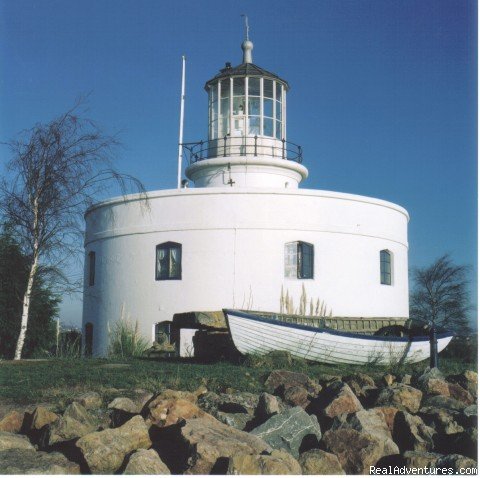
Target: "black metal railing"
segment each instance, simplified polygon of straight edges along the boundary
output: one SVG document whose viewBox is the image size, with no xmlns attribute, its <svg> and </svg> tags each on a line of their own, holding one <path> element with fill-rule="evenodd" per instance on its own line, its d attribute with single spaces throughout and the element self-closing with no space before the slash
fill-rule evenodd
<svg viewBox="0 0 480 478">
<path fill-rule="evenodd" d="M 256 136 L 225 136 L 221 138 L 196 142 L 182 143 L 183 152 L 190 164 L 207 159 L 218 157 L 243 156 L 268 156 L 302 163 L 303 159 L 303 154 L 302 147 L 286 140 L 278 140 L 271 138 L 260 137 Z"/>
</svg>

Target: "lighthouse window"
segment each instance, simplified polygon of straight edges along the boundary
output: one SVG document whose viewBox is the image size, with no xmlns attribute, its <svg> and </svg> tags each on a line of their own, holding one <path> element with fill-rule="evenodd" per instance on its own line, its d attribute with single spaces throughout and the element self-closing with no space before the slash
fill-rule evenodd
<svg viewBox="0 0 480 478">
<path fill-rule="evenodd" d="M 269 118 L 264 118 L 263 127 L 263 134 L 266 136 L 273 136 L 273 119 Z"/>
<path fill-rule="evenodd" d="M 174 242 L 167 242 L 156 246 L 156 280 L 181 280 L 181 267 L 182 245 Z"/>
<path fill-rule="evenodd" d="M 380 253 L 380 274 L 381 284 L 388 285 L 392 285 L 392 274 L 391 253 L 387 250 L 381 250 Z"/>
<path fill-rule="evenodd" d="M 233 81 L 233 95 L 236 96 L 244 96 L 245 94 L 245 78 L 234 78 Z"/>
<path fill-rule="evenodd" d="M 273 98 L 273 81 L 271 80 L 264 79 L 264 97 Z"/>
<path fill-rule="evenodd" d="M 264 99 L 264 116 L 273 118 L 273 100 L 269 99 Z"/>
<path fill-rule="evenodd" d="M 89 258 L 89 286 L 93 286 L 95 282 L 95 252 L 91 251 L 90 251 L 88 256 Z"/>
<path fill-rule="evenodd" d="M 276 99 L 280 101 L 281 101 L 282 95 L 282 89 L 281 84 L 277 82 L 276 85 Z"/>
<path fill-rule="evenodd" d="M 252 135 L 259 135 L 260 133 L 260 118 L 258 115 L 257 117 L 253 116 L 249 116 L 249 134 Z"/>
<path fill-rule="evenodd" d="M 281 121 L 282 117 L 282 112 L 281 103 L 280 101 L 276 101 L 276 119 L 279 121 Z"/>
<path fill-rule="evenodd" d="M 249 96 L 260 96 L 260 79 L 258 78 L 249 77 L 248 84 L 248 92 Z"/>
<path fill-rule="evenodd" d="M 314 259 L 314 254 L 313 245 L 302 241 L 294 242 L 285 244 L 285 254 L 284 258 L 285 268 L 285 277 L 304 279 L 313 279 Z"/>
</svg>

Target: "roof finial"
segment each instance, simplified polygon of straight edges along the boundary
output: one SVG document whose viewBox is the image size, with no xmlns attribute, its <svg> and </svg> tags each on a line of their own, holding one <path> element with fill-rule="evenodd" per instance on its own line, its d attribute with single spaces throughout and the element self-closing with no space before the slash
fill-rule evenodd
<svg viewBox="0 0 480 478">
<path fill-rule="evenodd" d="M 245 38 L 241 45 L 243 52 L 243 63 L 252 63 L 252 56 L 253 44 L 249 39 L 249 30 L 248 19 L 247 15 L 243 14 L 240 16 L 244 17 L 245 25 Z"/>
</svg>

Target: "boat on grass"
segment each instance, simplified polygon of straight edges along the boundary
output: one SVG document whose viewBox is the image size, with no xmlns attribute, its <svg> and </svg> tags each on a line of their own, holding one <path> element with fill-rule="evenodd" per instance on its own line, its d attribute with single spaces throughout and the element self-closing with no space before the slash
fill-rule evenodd
<svg viewBox="0 0 480 478">
<path fill-rule="evenodd" d="M 319 324 L 319 317 L 303 317 L 304 321 L 292 320 L 286 314 L 264 313 L 251 313 L 239 310 L 223 309 L 224 314 L 233 342 L 240 353 L 263 355 L 273 351 L 287 351 L 294 357 L 317 362 L 333 364 L 369 364 L 390 365 L 398 363 L 417 363 L 430 357 L 430 339 L 427 328 L 414 327 L 411 320 L 408 327 L 398 325 L 383 327 L 376 332 L 364 333 L 340 330 L 343 321 L 332 318 L 327 318 L 330 327 L 323 327 L 308 325 L 310 319 L 311 323 Z M 444 330 L 437 330 L 438 353 L 445 348 L 453 337 L 454 333 Z M 390 332 L 393 335 L 383 335 Z"/>
</svg>

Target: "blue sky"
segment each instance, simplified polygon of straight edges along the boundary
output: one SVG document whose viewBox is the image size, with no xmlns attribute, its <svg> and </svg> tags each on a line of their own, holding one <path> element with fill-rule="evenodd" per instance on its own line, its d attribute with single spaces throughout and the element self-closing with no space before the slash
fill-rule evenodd
<svg viewBox="0 0 480 478">
<path fill-rule="evenodd" d="M 167 0 L 0 0 L 0 142 L 37 122 L 48 121 L 70 107 L 78 95 L 90 92 L 88 115 L 110 133 L 120 132 L 124 147 L 118 151 L 117 168 L 140 178 L 149 190 L 175 187 L 181 67 L 181 54 L 187 55 L 185 141 L 205 139 L 207 130 L 207 96 L 202 87 L 228 61 L 241 64 L 242 12 L 248 15 L 255 63 L 287 80 L 291 87 L 287 100 L 288 139 L 301 145 L 310 176 L 303 184 L 304 188 L 323 189 L 373 196 L 398 203 L 409 211 L 410 266 L 426 266 L 447 251 L 457 263 L 471 264 L 472 298 L 476 303 L 477 251 L 477 2 L 461 0 L 211 0 L 205 1 Z M 66 323 L 80 323 L 80 299 L 66 299 L 61 318 Z M 2 165 L 8 158 L 7 149 L 0 148 Z"/>
</svg>

